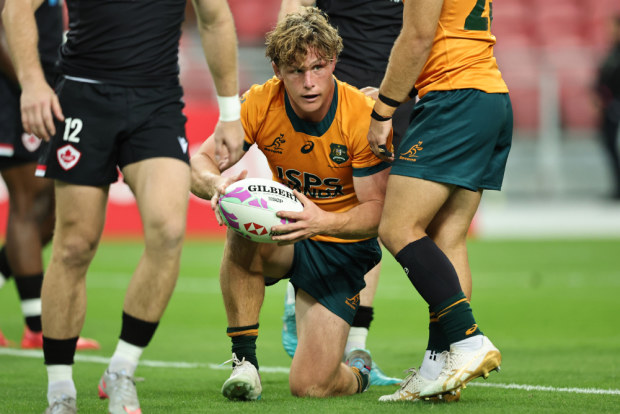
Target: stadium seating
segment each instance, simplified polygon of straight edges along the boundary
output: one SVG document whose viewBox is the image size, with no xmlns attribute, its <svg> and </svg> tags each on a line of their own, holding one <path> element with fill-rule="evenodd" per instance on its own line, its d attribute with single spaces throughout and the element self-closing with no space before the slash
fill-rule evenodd
<svg viewBox="0 0 620 414">
<path fill-rule="evenodd" d="M 595 128 L 597 119 L 592 103 L 591 86 L 594 81 L 600 60 L 609 46 L 609 18 L 620 12 L 620 3 L 616 0 L 502 0 L 495 3 L 492 30 L 498 39 L 495 48 L 496 55 L 505 79 L 509 87 L 515 113 L 515 128 L 534 129 L 540 125 L 539 108 L 541 74 L 545 71 L 550 71 L 558 81 L 558 94 L 560 119 L 563 128 Z"/>
<path fill-rule="evenodd" d="M 594 128 L 596 124 L 596 115 L 593 109 L 590 90 L 600 61 L 609 46 L 609 18 L 620 12 L 620 0 L 496 0 L 494 4 L 492 30 L 497 38 L 495 52 L 503 74 L 509 87 L 515 113 L 515 128 L 536 129 L 540 126 L 539 111 L 541 73 L 553 72 L 559 83 L 559 98 L 562 128 Z M 263 47 L 265 33 L 273 28 L 277 18 L 281 0 L 228 0 L 231 10 L 235 18 L 240 45 L 244 47 Z M 204 62 L 200 56 L 200 66 L 183 70 L 183 78 L 195 80 L 185 88 L 190 100 L 213 97 L 213 92 L 210 79 L 204 77 Z M 252 84 L 252 67 L 241 66 L 243 84 Z"/>
</svg>

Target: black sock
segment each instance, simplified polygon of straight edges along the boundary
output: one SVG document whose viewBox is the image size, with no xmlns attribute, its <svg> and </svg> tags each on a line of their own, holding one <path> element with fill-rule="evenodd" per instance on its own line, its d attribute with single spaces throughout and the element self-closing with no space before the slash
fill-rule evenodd
<svg viewBox="0 0 620 414">
<path fill-rule="evenodd" d="M 148 322 L 134 317 L 124 312 L 122 313 L 122 325 L 120 339 L 132 345 L 144 348 L 148 345 L 154 334 L 158 326 L 159 322 Z"/>
<path fill-rule="evenodd" d="M 360 305 L 357 310 L 351 327 L 359 327 L 369 329 L 371 323 L 373 319 L 374 310 L 372 306 L 364 306 Z"/>
<path fill-rule="evenodd" d="M 6 253 L 6 246 L 2 246 L 0 250 L 0 277 L 4 277 L 5 280 L 11 279 L 10 278 L 12 274 L 12 270 L 8 262 L 8 259 Z"/>
<path fill-rule="evenodd" d="M 15 275 L 15 282 L 21 302 L 34 299 L 40 299 L 41 295 L 41 288 L 43 280 L 43 272 L 35 275 Z M 41 316 L 40 311 L 36 314 L 24 315 L 26 324 L 31 331 L 36 332 L 41 332 L 42 328 L 41 323 Z"/>
<path fill-rule="evenodd" d="M 73 365 L 76 346 L 79 337 L 61 340 L 53 339 L 43 336 L 43 345 L 44 361 L 45 365 Z"/>
<path fill-rule="evenodd" d="M 430 312 L 429 331 L 429 337 L 427 346 L 427 350 L 434 351 L 438 353 L 449 350 L 450 342 L 447 337 L 443 331 L 439 322 L 437 316 L 434 312 Z"/>
<path fill-rule="evenodd" d="M 245 358 L 245 360 L 253 364 L 258 371 L 259 367 L 256 354 L 256 342 L 258 335 L 259 324 L 258 323 L 254 325 L 238 327 L 227 327 L 227 335 L 231 338 L 232 344 L 232 352 L 236 355 L 237 359 L 241 361 Z"/>
<path fill-rule="evenodd" d="M 426 236 L 405 246 L 395 257 L 405 271 L 408 277 L 416 289 L 432 309 L 449 298 L 461 292 L 461 288 L 456 271 L 448 258 L 437 246 L 430 237 Z"/>
</svg>

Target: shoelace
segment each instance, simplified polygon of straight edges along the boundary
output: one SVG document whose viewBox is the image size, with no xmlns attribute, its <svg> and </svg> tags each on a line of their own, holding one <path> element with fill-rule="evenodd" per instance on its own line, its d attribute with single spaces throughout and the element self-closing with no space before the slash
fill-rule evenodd
<svg viewBox="0 0 620 414">
<path fill-rule="evenodd" d="M 440 376 L 448 376 L 452 371 L 452 360 L 448 351 L 445 351 L 441 354 L 446 353 L 444 364 L 444 365 L 440 373 Z"/>
<path fill-rule="evenodd" d="M 401 382 L 401 389 L 405 389 L 406 387 L 413 379 L 417 374 L 418 370 L 414 367 L 412 367 L 404 371 L 406 375 L 405 379 Z"/>
<path fill-rule="evenodd" d="M 226 361 L 222 362 L 219 366 L 223 366 L 231 362 L 236 366 L 238 366 L 245 362 L 245 357 L 241 360 L 238 359 L 235 353 L 233 353 L 232 356 L 232 358 Z"/>
<path fill-rule="evenodd" d="M 74 407 L 71 403 L 73 399 L 69 397 L 63 397 L 61 398 L 55 399 L 51 407 L 50 413 L 54 414 L 52 413 L 62 412 L 64 408 L 69 408 L 67 409 L 73 410 Z"/>
</svg>

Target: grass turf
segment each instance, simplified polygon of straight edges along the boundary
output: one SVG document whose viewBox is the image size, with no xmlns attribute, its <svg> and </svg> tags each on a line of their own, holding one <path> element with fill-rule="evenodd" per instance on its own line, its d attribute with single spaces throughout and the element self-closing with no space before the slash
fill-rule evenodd
<svg viewBox="0 0 620 414">
<path fill-rule="evenodd" d="M 572 413 L 620 411 L 620 332 L 618 326 L 620 279 L 619 240 L 592 240 L 470 241 L 470 258 L 474 281 L 473 307 L 477 322 L 503 353 L 502 373 L 493 373 L 488 381 L 476 380 L 463 392 L 461 401 L 455 404 L 405 403 L 378 403 L 377 397 L 395 390 L 396 386 L 372 387 L 366 394 L 324 400 L 295 398 L 289 395 L 287 373 L 269 371 L 273 367 L 287 368 L 291 361 L 281 347 L 280 334 L 285 282 L 268 288 L 261 316 L 258 354 L 263 373 L 263 400 L 253 403 L 236 403 L 225 400 L 220 393 L 220 386 L 229 374 L 229 368 L 216 365 L 230 358 L 230 343 L 225 334 L 226 322 L 218 281 L 218 269 L 223 246 L 220 240 L 188 240 L 184 249 L 181 274 L 175 292 L 154 339 L 143 355 L 143 361 L 157 361 L 195 363 L 196 367 L 185 368 L 140 366 L 136 375 L 146 378 L 137 385 L 144 413 L 261 412 L 375 412 L 428 411 L 476 413 L 553 412 Z M 367 343 L 376 361 L 387 374 L 398 377 L 406 367 L 418 366 L 426 344 L 427 326 L 427 308 L 392 257 L 386 251 L 375 307 L 375 317 Z M 88 274 L 88 310 L 83 335 L 100 340 L 102 351 L 79 352 L 81 356 L 107 358 L 113 352 L 120 329 L 120 318 L 125 289 L 142 249 L 139 242 L 107 240 L 102 243 Z M 27 357 L 21 352 L 3 353 L 0 349 L 0 413 L 40 413 L 45 409 L 46 373 L 40 356 Z M 107 404 L 97 399 L 96 384 L 106 365 L 102 362 L 78 360 L 74 368 L 79 411 L 83 413 L 106 412 Z M 19 343 L 23 326 L 14 284 L 10 281 L 0 292 L 0 327 L 9 339 Z M 597 395 L 594 390 L 612 390 Z"/>
</svg>

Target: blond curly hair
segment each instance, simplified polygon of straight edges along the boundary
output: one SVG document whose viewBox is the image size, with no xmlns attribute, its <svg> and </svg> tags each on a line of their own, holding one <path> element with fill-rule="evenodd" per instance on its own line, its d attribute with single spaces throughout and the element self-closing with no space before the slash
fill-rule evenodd
<svg viewBox="0 0 620 414">
<path fill-rule="evenodd" d="M 315 7 L 304 7 L 298 12 L 289 14 L 271 31 L 266 36 L 266 56 L 276 65 L 301 66 L 310 50 L 316 53 L 320 59 L 330 61 L 337 57 L 343 48 L 342 40 L 336 29 L 329 24 L 326 15 L 319 9 Z"/>
</svg>

